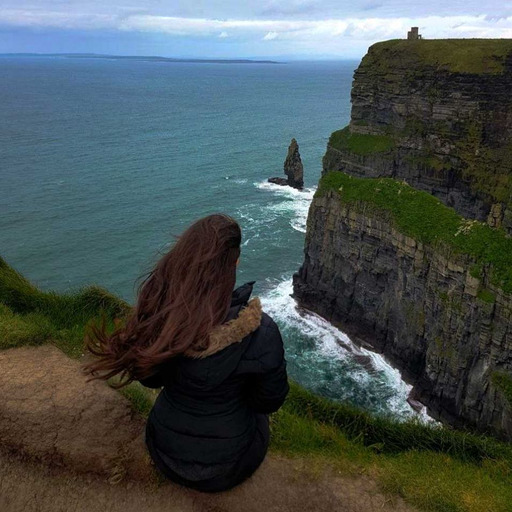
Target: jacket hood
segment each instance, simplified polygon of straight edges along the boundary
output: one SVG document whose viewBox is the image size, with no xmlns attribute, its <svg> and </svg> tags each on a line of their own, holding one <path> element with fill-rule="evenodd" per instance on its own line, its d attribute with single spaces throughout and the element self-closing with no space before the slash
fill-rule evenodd
<svg viewBox="0 0 512 512">
<path fill-rule="evenodd" d="M 245 307 L 240 308 L 237 316 L 218 326 L 210 333 L 208 346 L 206 350 L 198 351 L 191 348 L 184 353 L 187 357 L 200 358 L 205 358 L 221 350 L 234 343 L 240 342 L 244 338 L 260 326 L 262 314 L 262 309 L 260 299 L 257 296 L 249 301 Z M 237 307 L 232 305 L 231 309 Z M 234 316 L 231 313 L 228 317 Z"/>
<path fill-rule="evenodd" d="M 190 349 L 186 351 L 181 359 L 181 365 L 182 377 L 188 381 L 189 385 L 193 383 L 202 388 L 216 385 L 226 378 L 237 366 L 244 350 L 222 350 L 232 345 L 238 345 L 246 337 L 260 327 L 263 312 L 259 297 L 250 298 L 254 281 L 244 284 L 233 291 L 230 309 L 223 324 L 216 327 L 210 334 L 210 342 L 207 349 L 203 351 L 198 351 Z"/>
</svg>

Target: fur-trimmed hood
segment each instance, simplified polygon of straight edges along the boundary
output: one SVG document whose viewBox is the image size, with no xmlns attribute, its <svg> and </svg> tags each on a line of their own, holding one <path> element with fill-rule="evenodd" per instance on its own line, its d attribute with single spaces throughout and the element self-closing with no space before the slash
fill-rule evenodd
<svg viewBox="0 0 512 512">
<path fill-rule="evenodd" d="M 190 348 L 184 354 L 185 356 L 199 359 L 207 357 L 223 349 L 232 344 L 240 341 L 259 327 L 261 323 L 262 313 L 262 307 L 259 297 L 255 297 L 247 302 L 247 306 L 239 310 L 238 316 L 216 327 L 210 334 L 208 346 L 206 350 L 200 351 Z"/>
</svg>

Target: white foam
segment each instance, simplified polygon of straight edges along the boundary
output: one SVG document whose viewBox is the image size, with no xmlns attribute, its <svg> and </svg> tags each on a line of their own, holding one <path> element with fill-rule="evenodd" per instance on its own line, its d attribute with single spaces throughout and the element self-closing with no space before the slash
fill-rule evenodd
<svg viewBox="0 0 512 512">
<path fill-rule="evenodd" d="M 237 184 L 246 184 L 248 181 L 248 179 L 241 178 L 237 178 L 234 176 L 229 175 L 224 177 L 225 180 L 230 180 Z"/>
<path fill-rule="evenodd" d="M 295 300 L 290 296 L 293 290 L 291 278 L 287 278 L 278 283 L 261 297 L 264 308 L 280 325 L 299 330 L 302 335 L 312 338 L 317 358 L 322 359 L 344 361 L 348 360 L 354 362 L 350 378 L 359 386 L 366 388 L 373 379 L 379 379 L 387 389 L 392 390 L 384 408 L 390 411 L 398 418 L 407 418 L 414 417 L 426 421 L 430 420 L 425 410 L 417 412 L 406 402 L 412 387 L 403 381 L 399 371 L 388 363 L 383 356 L 354 344 L 347 335 L 316 314 L 298 308 Z M 364 358 L 365 364 L 357 364 L 357 357 Z"/>
<path fill-rule="evenodd" d="M 314 195 L 316 188 L 308 188 L 300 190 L 287 186 L 283 186 L 265 181 L 253 184 L 259 189 L 269 191 L 278 196 L 282 197 L 284 201 L 268 206 L 267 208 L 276 212 L 286 213 L 290 214 L 290 224 L 292 228 L 302 233 L 306 233 L 306 224 L 309 207 Z"/>
</svg>

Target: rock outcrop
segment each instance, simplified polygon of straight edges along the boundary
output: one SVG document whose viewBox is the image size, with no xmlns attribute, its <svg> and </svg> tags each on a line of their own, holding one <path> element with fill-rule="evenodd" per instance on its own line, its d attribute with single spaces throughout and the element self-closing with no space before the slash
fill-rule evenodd
<svg viewBox="0 0 512 512">
<path fill-rule="evenodd" d="M 281 185 L 287 185 L 300 190 L 304 187 L 303 174 L 303 166 L 299 151 L 299 147 L 295 138 L 293 138 L 289 147 L 288 150 L 287 156 L 284 163 L 284 172 L 287 178 L 276 177 L 267 179 L 269 182 Z"/>
<path fill-rule="evenodd" d="M 304 263 L 294 278 L 294 294 L 301 304 L 332 321 L 357 338 L 370 343 L 395 362 L 409 382 L 414 383 L 415 397 L 424 403 L 433 416 L 454 425 L 463 425 L 512 439 L 512 146 L 512 40 L 424 40 L 420 41 L 390 41 L 372 46 L 355 73 L 352 94 L 352 118 L 349 126 L 332 134 L 323 161 L 323 174 L 308 215 Z"/>
<path fill-rule="evenodd" d="M 395 40 L 372 45 L 356 71 L 351 94 L 352 110 L 350 126 L 332 134 L 323 162 L 323 171 L 338 170 L 357 176 L 373 177 L 388 176 L 405 180 L 413 186 L 433 194 L 464 216 L 488 222 L 494 226 L 502 225 L 512 233 L 512 93 L 512 40 L 427 40 L 411 41 Z"/>
<path fill-rule="evenodd" d="M 69 467 L 80 472 L 94 473 L 106 477 L 114 484 L 124 478 L 150 482 L 155 474 L 144 441 L 145 420 L 134 412 L 127 399 L 101 381 L 86 382 L 86 376 L 80 371 L 79 362 L 70 359 L 54 346 L 46 345 L 39 347 L 25 347 L 0 351 L 0 444 L 1 448 L 33 460 L 42 461 L 53 466 Z"/>
</svg>

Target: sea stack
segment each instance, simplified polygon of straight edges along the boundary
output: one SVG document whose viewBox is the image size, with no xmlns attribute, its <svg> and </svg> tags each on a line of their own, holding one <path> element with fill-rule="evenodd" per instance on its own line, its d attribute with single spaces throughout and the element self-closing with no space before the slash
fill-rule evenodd
<svg viewBox="0 0 512 512">
<path fill-rule="evenodd" d="M 289 146 L 287 156 L 284 163 L 284 172 L 287 178 L 276 177 L 267 179 L 269 182 L 281 185 L 287 185 L 300 190 L 302 189 L 304 184 L 303 179 L 303 166 L 300 155 L 298 143 L 294 137 Z"/>
</svg>

